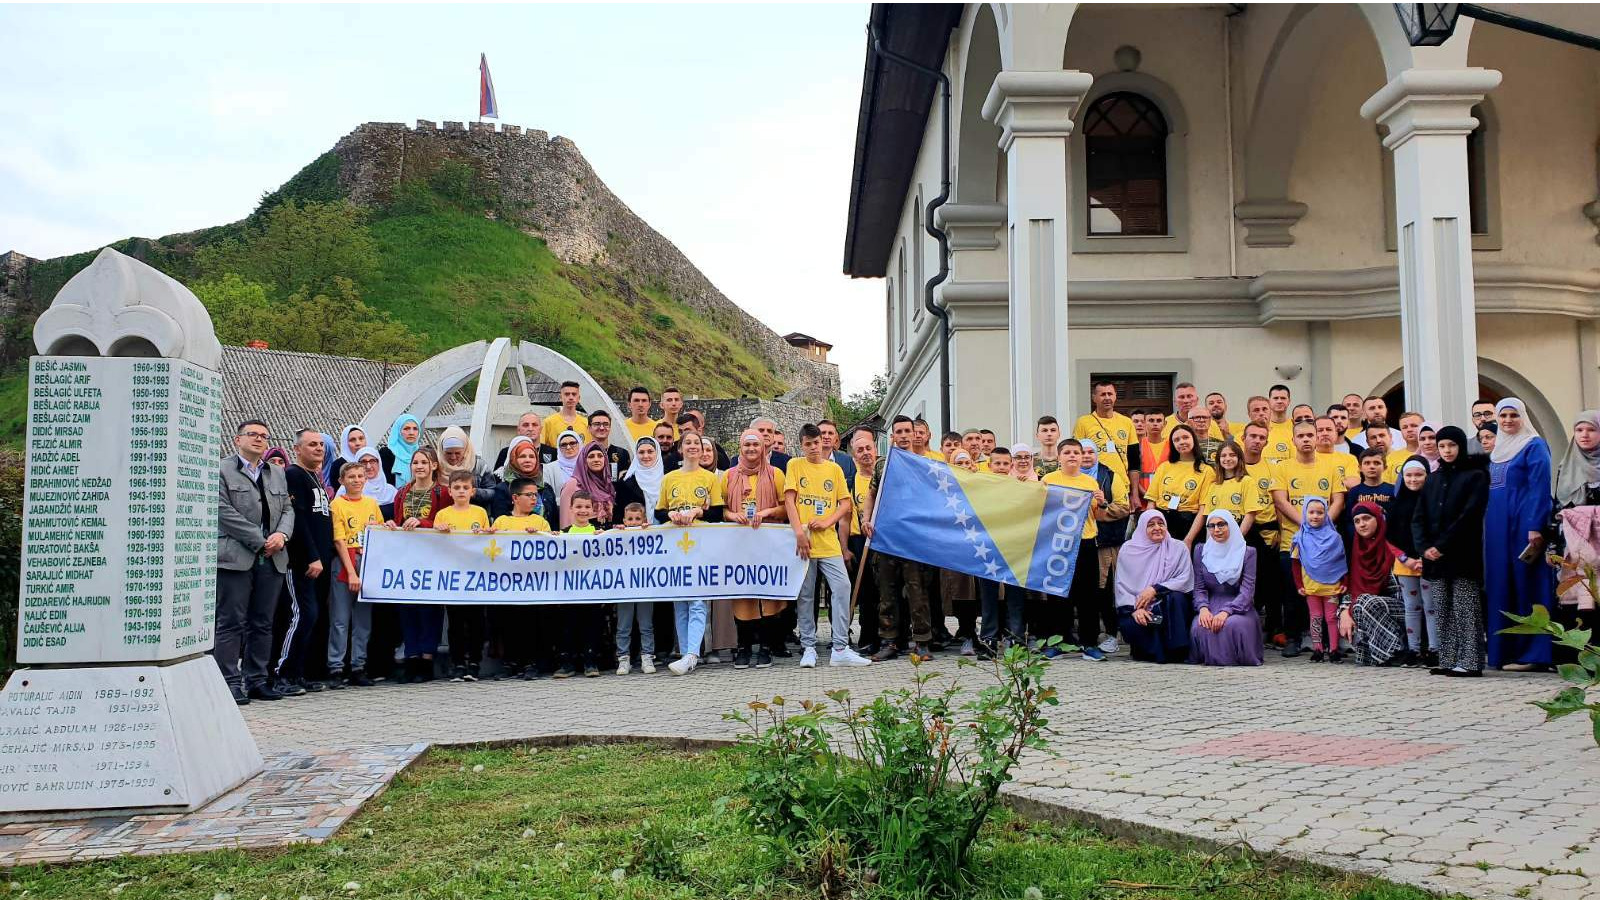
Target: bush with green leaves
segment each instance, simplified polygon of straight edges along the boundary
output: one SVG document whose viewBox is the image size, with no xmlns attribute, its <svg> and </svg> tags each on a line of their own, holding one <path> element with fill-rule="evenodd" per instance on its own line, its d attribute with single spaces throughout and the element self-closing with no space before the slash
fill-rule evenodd
<svg viewBox="0 0 1600 900">
<path fill-rule="evenodd" d="M 825 860 L 829 878 L 873 882 L 902 893 L 952 894 L 969 884 L 966 867 L 970 849 L 1024 751 L 1048 752 L 1046 707 L 1058 704 L 1056 689 L 1044 685 L 1045 658 L 1023 646 L 1013 646 L 985 668 L 962 659 L 961 666 L 990 673 L 994 681 L 973 692 L 954 682 L 935 689 L 940 673 L 914 668 L 911 687 L 887 691 L 865 704 L 857 704 L 847 689 L 827 692 L 830 703 L 807 700 L 794 704 L 781 697 L 750 703 L 748 711 L 725 714 L 750 728 L 740 739 L 745 762 L 743 817 L 751 829 L 801 859 Z"/>
<path fill-rule="evenodd" d="M 1529 616 L 1506 613 L 1517 624 L 1501 630 L 1501 634 L 1550 635 L 1557 644 L 1577 652 L 1577 662 L 1557 666 L 1558 675 L 1569 684 L 1550 700 L 1532 702 L 1546 712 L 1546 722 L 1585 710 L 1590 718 L 1595 742 L 1600 745 L 1600 702 L 1589 700 L 1589 692 L 1600 686 L 1600 648 L 1591 643 L 1593 635 L 1589 629 L 1567 628 L 1551 620 L 1547 607 L 1535 604 Z M 1594 577 L 1592 571 L 1588 577 L 1592 581 Z M 1564 583 L 1563 589 L 1571 585 Z"/>
</svg>

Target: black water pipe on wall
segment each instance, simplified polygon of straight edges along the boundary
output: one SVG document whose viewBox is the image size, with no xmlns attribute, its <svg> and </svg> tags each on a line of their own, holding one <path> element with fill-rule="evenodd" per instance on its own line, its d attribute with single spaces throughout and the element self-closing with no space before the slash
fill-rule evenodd
<svg viewBox="0 0 1600 900">
<path fill-rule="evenodd" d="M 869 31 L 874 55 L 934 78 L 939 82 L 941 90 L 941 193 L 928 203 L 924 211 L 924 230 L 938 241 L 939 249 L 939 271 L 924 284 L 924 308 L 940 319 L 939 354 L 940 434 L 952 430 L 950 384 L 950 321 L 948 311 L 935 304 L 934 295 L 936 287 L 948 279 L 950 271 L 948 235 L 935 224 L 935 212 L 949 200 L 951 187 L 950 153 L 951 133 L 951 90 L 949 77 L 940 69 L 931 68 L 887 49 L 882 45 L 875 22 L 869 20 Z"/>
</svg>

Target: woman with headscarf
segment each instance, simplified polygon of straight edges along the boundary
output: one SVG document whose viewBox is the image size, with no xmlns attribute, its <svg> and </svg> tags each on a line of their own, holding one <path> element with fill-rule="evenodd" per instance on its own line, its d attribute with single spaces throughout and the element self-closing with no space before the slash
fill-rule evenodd
<svg viewBox="0 0 1600 900">
<path fill-rule="evenodd" d="M 1394 573 L 1403 609 L 1405 628 L 1405 656 L 1400 662 L 1403 667 L 1435 666 L 1437 662 L 1440 625 L 1435 602 L 1425 590 L 1420 572 L 1412 572 L 1408 566 L 1406 571 Z M 1422 550 L 1415 540 L 1414 522 L 1421 504 L 1423 490 L 1430 473 L 1427 461 L 1419 455 L 1411 457 L 1401 464 L 1398 478 L 1384 516 L 1388 541 L 1411 559 L 1421 559 Z"/>
<path fill-rule="evenodd" d="M 1586 409 L 1573 423 L 1573 436 L 1557 470 L 1554 499 L 1557 510 L 1577 506 L 1600 506 L 1600 411 Z"/>
<path fill-rule="evenodd" d="M 1423 458 L 1428 466 L 1430 472 L 1437 469 L 1439 462 L 1439 455 L 1437 449 L 1437 432 L 1440 426 L 1436 422 L 1426 421 L 1419 427 L 1417 455 Z"/>
<path fill-rule="evenodd" d="M 1347 563 L 1341 538 L 1331 520 L 1328 501 L 1321 497 L 1309 496 L 1301 500 L 1301 524 L 1292 541 L 1292 576 L 1308 607 L 1313 647 L 1312 662 L 1323 662 L 1325 646 L 1331 662 L 1342 662 L 1343 655 L 1339 648 L 1338 619 L 1339 602 L 1346 592 Z"/>
<path fill-rule="evenodd" d="M 363 489 L 363 496 L 370 497 L 378 503 L 386 519 L 393 517 L 393 505 L 397 490 L 383 477 L 381 459 L 377 449 L 364 446 L 356 453 L 353 461 L 363 465 L 367 472 L 367 481 Z M 344 496 L 345 492 L 342 486 L 337 492 L 335 496 Z"/>
<path fill-rule="evenodd" d="M 723 475 L 723 492 L 725 500 L 724 521 L 757 528 L 763 523 L 782 523 L 788 521 L 784 501 L 784 473 L 772 466 L 762 436 L 756 430 L 747 430 L 741 435 L 739 454 L 733 466 Z M 787 601 L 738 599 L 730 601 L 737 647 L 733 663 L 735 668 L 769 668 L 772 664 L 772 654 L 784 641 L 786 628 L 782 614 L 789 606 Z"/>
<path fill-rule="evenodd" d="M 1590 590 L 1589 570 L 1600 569 L 1600 411 L 1586 410 L 1574 422 L 1572 439 L 1557 470 L 1555 489 L 1556 513 L 1547 533 L 1552 555 L 1561 555 L 1562 561 L 1559 572 L 1557 606 L 1551 617 L 1564 627 L 1596 630 L 1596 604 Z M 1554 662 L 1576 662 L 1576 653 L 1571 649 L 1557 645 L 1553 648 Z"/>
<path fill-rule="evenodd" d="M 1206 520 L 1206 539 L 1193 549 L 1194 592 L 1193 603 L 1197 616 L 1190 629 L 1190 662 L 1212 666 L 1263 665 L 1263 645 L 1260 621 L 1254 605 L 1257 562 L 1255 549 L 1247 546 L 1238 524 L 1227 510 L 1219 509 L 1209 513 Z"/>
<path fill-rule="evenodd" d="M 532 513 L 551 521 L 555 519 L 558 506 L 556 495 L 544 480 L 541 451 L 536 439 L 528 436 L 516 435 L 508 446 L 505 464 L 495 472 L 495 486 L 488 491 L 490 521 L 504 515 L 512 515 L 513 505 L 511 483 L 519 479 L 530 479 L 538 485 L 538 496 Z"/>
<path fill-rule="evenodd" d="M 576 476 L 580 462 L 580 453 L 583 443 L 581 438 L 575 430 L 569 429 L 560 434 L 557 439 L 556 458 L 553 464 L 544 467 L 544 479 L 559 498 L 568 481 Z"/>
<path fill-rule="evenodd" d="M 1498 423 L 1491 421 L 1483 423 L 1479 428 L 1476 437 L 1482 452 L 1477 455 L 1486 457 L 1492 453 L 1498 434 Z"/>
<path fill-rule="evenodd" d="M 264 463 L 276 465 L 280 470 L 285 470 L 290 464 L 289 454 L 283 448 L 277 447 L 270 447 L 263 455 L 262 460 Z"/>
<path fill-rule="evenodd" d="M 380 453 L 388 481 L 398 488 L 406 484 L 411 476 L 411 457 L 422 446 L 423 440 L 421 424 L 418 418 L 409 414 L 402 414 L 392 425 L 385 444 Z"/>
<path fill-rule="evenodd" d="M 365 431 L 358 425 L 348 425 L 341 432 L 338 446 L 340 462 L 356 462 L 359 451 L 368 445 Z"/>
<path fill-rule="evenodd" d="M 325 490 L 330 497 L 337 492 L 338 486 L 336 478 L 337 467 L 343 463 L 342 459 L 332 435 L 326 432 L 319 432 L 324 448 L 323 462 L 319 474 Z"/>
<path fill-rule="evenodd" d="M 1122 632 L 1134 660 L 1161 663 L 1182 661 L 1187 658 L 1190 644 L 1189 627 L 1190 594 L 1194 588 L 1194 573 L 1190 552 L 1184 544 L 1170 536 L 1166 522 L 1159 510 L 1150 509 L 1141 514 L 1132 537 L 1121 548 L 1114 585 L 1115 600 Z"/>
<path fill-rule="evenodd" d="M 584 491 L 590 496 L 594 509 L 593 520 L 602 527 L 612 522 L 616 495 L 614 483 L 610 477 L 609 460 L 605 447 L 592 440 L 582 447 L 572 476 L 566 479 L 557 494 L 561 528 L 566 529 L 574 524 L 571 512 L 572 497 L 579 491 Z"/>
<path fill-rule="evenodd" d="M 393 515 L 387 527 L 408 530 L 432 530 L 434 513 L 452 504 L 447 487 L 438 478 L 440 467 L 436 454 L 430 448 L 420 447 L 412 454 L 410 476 L 405 484 L 397 489 Z M 405 650 L 405 673 L 401 680 L 410 683 L 430 682 L 434 676 L 434 656 L 441 642 L 445 610 L 443 606 L 435 604 L 398 604 L 398 614 Z"/>
<path fill-rule="evenodd" d="M 1401 575 L 1420 576 L 1421 563 L 1390 541 L 1389 525 L 1383 511 L 1376 503 L 1361 502 L 1354 508 L 1352 516 L 1353 535 L 1350 556 L 1346 598 L 1339 608 L 1339 634 L 1348 641 L 1360 664 L 1381 666 L 1406 659 L 1405 616 L 1396 578 Z"/>
<path fill-rule="evenodd" d="M 1547 635 L 1507 635 L 1499 632 L 1511 623 L 1506 614 L 1528 615 L 1536 604 L 1551 610 L 1554 604 L 1553 574 L 1543 560 L 1544 529 L 1551 512 L 1551 456 L 1548 445 L 1535 431 L 1521 400 L 1507 397 L 1495 406 L 1500 429 L 1490 458 L 1488 500 L 1484 518 L 1484 572 L 1487 607 L 1487 664 L 1492 668 L 1522 672 L 1548 669 L 1552 662 L 1552 639 Z"/>
<path fill-rule="evenodd" d="M 1030 445 L 1023 443 L 1018 443 L 1011 446 L 1012 464 L 1011 477 L 1017 480 L 1027 482 L 1036 482 L 1040 480 L 1040 476 L 1034 465 L 1034 454 L 1033 449 Z"/>
<path fill-rule="evenodd" d="M 1484 664 L 1483 578 L 1485 569 L 1485 511 L 1489 495 L 1488 479 L 1479 464 L 1466 457 L 1466 433 L 1454 426 L 1446 426 L 1437 433 L 1441 460 L 1439 469 L 1428 476 L 1412 524 L 1415 546 L 1421 551 L 1425 592 L 1431 605 L 1436 608 L 1438 661 L 1432 673 L 1466 678 L 1481 675 Z"/>
</svg>

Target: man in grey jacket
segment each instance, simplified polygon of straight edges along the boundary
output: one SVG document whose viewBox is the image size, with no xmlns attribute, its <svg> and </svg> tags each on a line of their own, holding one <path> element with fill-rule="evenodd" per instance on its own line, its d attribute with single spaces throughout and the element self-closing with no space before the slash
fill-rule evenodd
<svg viewBox="0 0 1600 900">
<path fill-rule="evenodd" d="M 218 583 L 214 656 L 237 704 L 244 705 L 252 699 L 267 701 L 283 697 L 267 684 L 274 615 L 288 566 L 286 544 L 293 531 L 294 515 L 283 471 L 263 461 L 268 445 L 268 426 L 260 420 L 247 420 L 238 426 L 234 443 L 237 452 L 221 464 L 219 516 Z"/>
</svg>

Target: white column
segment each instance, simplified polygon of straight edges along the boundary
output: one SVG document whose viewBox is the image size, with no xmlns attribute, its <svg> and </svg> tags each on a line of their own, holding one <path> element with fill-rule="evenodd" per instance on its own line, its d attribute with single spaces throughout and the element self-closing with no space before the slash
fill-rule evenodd
<svg viewBox="0 0 1600 900">
<path fill-rule="evenodd" d="M 1087 72 L 1059 71 L 1005 71 L 998 75 L 985 100 L 982 115 L 1002 129 L 999 147 L 1007 154 L 1009 323 L 1011 362 L 1011 422 L 1014 439 L 1025 440 L 1034 433 L 1034 423 L 1040 415 L 1069 416 L 1071 405 L 1071 367 L 1068 351 L 1068 300 L 1067 295 L 1070 222 L 1067 170 L 1067 139 L 1073 127 L 1072 114 L 1093 81 Z"/>
<path fill-rule="evenodd" d="M 1500 72 L 1480 68 L 1412 69 L 1402 71 L 1362 106 L 1362 115 L 1389 128 L 1384 143 L 1393 156 L 1398 245 L 1404 376 L 1407 405 L 1433 420 L 1461 421 L 1478 395 L 1477 351 L 1466 138 L 1477 125 L 1470 108 L 1501 81 Z"/>
</svg>

